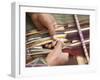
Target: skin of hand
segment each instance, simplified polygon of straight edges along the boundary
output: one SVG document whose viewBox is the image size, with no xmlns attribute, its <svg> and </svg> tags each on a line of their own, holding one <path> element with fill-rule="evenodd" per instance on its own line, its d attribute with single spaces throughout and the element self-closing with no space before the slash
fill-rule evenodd
<svg viewBox="0 0 100 80">
<path fill-rule="evenodd" d="M 57 38 L 59 39 L 54 40 L 51 42 L 44 45 L 44 48 L 46 48 L 50 49 L 54 48 L 57 43 L 57 41 L 61 41 L 64 46 L 64 41 L 65 43 L 66 39 L 61 39 Z"/>
<path fill-rule="evenodd" d="M 32 21 L 36 26 L 38 30 L 43 31 L 49 30 L 48 31 L 50 35 L 54 40 L 59 40 L 54 37 L 55 33 L 55 29 L 57 28 L 56 24 L 57 25 L 56 21 L 52 15 L 43 13 L 35 13 L 31 15 Z M 66 64 L 68 60 L 68 55 L 69 57 L 68 53 L 62 53 L 62 42 L 60 41 L 58 41 L 57 44 L 52 51 L 52 52 L 49 53 L 46 59 L 46 60 L 49 66 L 50 64 L 50 66 L 57 65 L 61 65 Z M 55 41 L 52 45 L 54 46 L 55 45 Z"/>
<path fill-rule="evenodd" d="M 54 33 L 55 35 L 56 24 L 57 24 L 55 19 L 52 15 L 44 13 L 35 13 L 31 15 L 32 21 L 36 26 L 38 30 L 43 31 L 48 30 L 49 34 L 53 37 Z"/>
<path fill-rule="evenodd" d="M 44 48 L 53 49 L 55 46 L 57 42 L 58 41 L 53 40 L 53 41 L 44 45 Z"/>
<path fill-rule="evenodd" d="M 46 60 L 48 65 L 51 66 L 61 65 L 65 65 L 67 63 L 69 56 L 69 54 L 67 53 L 63 53 L 62 50 L 62 42 L 60 41 L 58 41 L 57 44 L 53 50 L 47 55 Z"/>
</svg>

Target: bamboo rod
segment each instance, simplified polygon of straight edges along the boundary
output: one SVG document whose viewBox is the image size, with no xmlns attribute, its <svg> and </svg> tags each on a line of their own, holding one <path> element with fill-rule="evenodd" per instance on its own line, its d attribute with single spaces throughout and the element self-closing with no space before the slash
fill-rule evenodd
<svg viewBox="0 0 100 80">
<path fill-rule="evenodd" d="M 88 26 L 89 25 L 89 21 L 90 20 L 87 19 L 79 21 L 82 28 L 84 25 L 84 27 Z M 72 23 L 67 23 L 67 27 L 70 28 L 75 28 L 75 26 L 76 26 L 74 22 L 70 22 Z M 87 26 L 85 26 L 85 25 L 86 25 Z"/>
<path fill-rule="evenodd" d="M 26 34 L 26 36 L 30 36 L 31 35 L 44 33 L 48 33 L 48 31 L 42 32 L 43 31 L 32 30 L 32 31 Z M 62 29 L 62 31 L 66 29 L 63 27 L 67 25 L 61 24 L 57 24 L 59 25 L 55 25 L 57 26 L 56 31 L 61 31 Z M 82 20 L 81 22 L 80 20 L 80 25 L 83 25 L 89 23 L 89 21 L 87 20 Z M 75 26 L 74 22 L 70 23 L 67 24 L 71 26 L 69 27 L 74 27 L 75 27 Z M 68 28 L 69 26 L 67 26 Z"/>
<path fill-rule="evenodd" d="M 80 56 L 76 56 L 77 61 L 78 65 L 82 65 L 87 63 L 84 57 Z"/>
<path fill-rule="evenodd" d="M 81 44 L 81 42 L 78 42 L 74 43 L 68 46 L 73 47 Z M 85 44 L 90 42 L 90 40 L 84 40 L 84 42 Z"/>
<path fill-rule="evenodd" d="M 63 32 L 67 34 L 72 33 L 78 32 L 78 30 L 74 30 L 70 31 Z M 82 28 L 81 31 L 85 31 L 91 29 L 88 27 L 86 28 Z"/>
<path fill-rule="evenodd" d="M 88 62 L 89 62 L 89 58 L 88 53 L 86 46 L 84 42 L 84 38 L 81 30 L 78 18 L 79 17 L 75 14 L 74 16 L 77 27 L 81 41 L 85 55 Z"/>
<path fill-rule="evenodd" d="M 50 39 L 48 40 L 47 40 L 39 42 L 33 43 L 26 45 L 27 48 L 30 48 L 43 45 L 49 43 L 53 41 L 54 40 Z M 62 41 L 67 42 L 67 40 L 65 39 Z"/>
<path fill-rule="evenodd" d="M 31 54 L 26 54 L 30 56 L 32 55 L 35 56 L 33 55 L 38 55 L 47 54 L 51 52 L 51 50 L 47 50 L 49 51 L 37 52 L 34 53 L 33 51 Z"/>
<path fill-rule="evenodd" d="M 25 44 L 30 44 L 36 41 L 39 41 L 51 39 L 51 37 L 42 38 L 38 37 L 40 38 L 36 39 L 33 38 L 33 41 L 31 38 L 30 41 L 31 39 L 30 43 L 28 39 L 28 42 Z M 59 37 L 58 38 L 62 36 L 65 37 L 66 33 L 67 34 L 78 32 L 78 30 L 71 30 L 73 31 L 68 31 L 64 32 L 64 34 L 55 35 L 55 37 Z M 81 29 L 81 31 L 89 30 L 91 28 L 88 27 L 86 28 Z"/>
<path fill-rule="evenodd" d="M 40 32 L 36 30 L 34 30 L 30 32 L 25 35 L 28 36 L 36 34 L 44 34 L 49 32 L 45 31 L 47 32 Z M 71 31 L 66 31 L 63 33 L 67 33 L 65 34 L 70 33 L 78 32 L 78 30 L 73 30 Z M 80 29 L 83 31 L 91 29 L 88 27 Z M 59 27 L 58 30 L 60 30 L 64 31 L 65 30 L 64 27 Z M 56 30 L 57 32 L 57 29 Z"/>
<path fill-rule="evenodd" d="M 42 42 L 32 43 L 25 46 L 28 48 L 30 48 L 43 45 L 49 43 L 53 41 L 54 40 L 47 40 Z"/>
<path fill-rule="evenodd" d="M 29 51 L 34 52 L 40 52 L 49 51 L 51 49 L 32 49 Z"/>
<path fill-rule="evenodd" d="M 42 38 L 37 40 L 29 41 L 31 42 L 26 42 L 26 45 L 36 42 L 42 42 L 48 40 L 52 40 L 52 38 L 50 37 L 45 37 L 47 38 Z M 62 39 L 60 38 L 65 38 L 66 34 L 58 34 L 60 35 L 56 34 L 58 35 L 54 35 L 54 37 L 58 38 Z"/>
<path fill-rule="evenodd" d="M 34 35 L 35 34 L 39 34 L 48 33 L 48 31 L 43 32 L 43 31 L 32 30 L 31 32 L 27 33 L 26 32 L 26 36 Z M 64 30 L 64 26 L 62 25 L 55 25 L 59 28 L 54 29 L 57 31 L 61 31 L 62 30 L 63 31 Z"/>
<path fill-rule="evenodd" d="M 49 49 L 47 50 L 45 50 L 41 52 L 37 52 L 30 54 L 26 54 L 29 55 L 38 55 L 43 54 L 47 54 L 52 50 Z M 65 46 L 68 47 L 72 47 L 76 46 L 81 45 L 81 42 L 75 42 L 77 43 L 70 44 Z M 85 44 L 90 42 L 88 41 L 90 40 L 85 40 L 84 42 Z"/>
</svg>

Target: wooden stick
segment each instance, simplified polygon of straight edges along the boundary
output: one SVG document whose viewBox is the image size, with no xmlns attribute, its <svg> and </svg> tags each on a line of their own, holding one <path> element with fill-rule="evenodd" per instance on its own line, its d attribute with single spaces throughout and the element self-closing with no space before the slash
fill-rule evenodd
<svg viewBox="0 0 100 80">
<path fill-rule="evenodd" d="M 26 34 L 26 36 L 30 36 L 31 35 L 44 33 L 49 33 L 47 31 L 43 32 L 35 30 L 32 30 L 32 31 Z M 59 27 L 55 30 L 57 31 L 61 31 L 62 30 L 63 31 L 64 29 L 65 31 L 64 26 L 66 26 L 66 25 L 59 24 L 55 26 Z M 82 25 L 90 22 L 87 20 L 82 20 L 81 22 L 80 20 L 80 25 Z M 68 23 L 71 27 L 75 27 L 75 25 L 73 21 L 72 23 Z M 69 26 L 67 26 L 67 27 L 68 27 Z"/>
<path fill-rule="evenodd" d="M 54 40 L 47 40 L 42 42 L 32 43 L 25 46 L 28 48 L 30 48 L 43 45 L 49 43 L 53 41 Z"/>
<path fill-rule="evenodd" d="M 87 60 L 89 63 L 89 59 L 88 52 L 86 46 L 84 42 L 84 38 L 81 30 L 78 18 L 76 14 L 74 16 L 77 27 L 81 41 L 84 52 Z"/>
<path fill-rule="evenodd" d="M 26 36 L 28 36 L 36 34 L 41 34 L 48 33 L 48 31 L 43 32 L 43 31 L 32 30 L 32 31 L 26 34 Z M 56 31 L 61 31 L 62 30 L 63 31 L 64 30 L 64 26 L 62 25 L 55 25 L 59 28 L 56 29 Z"/>
<path fill-rule="evenodd" d="M 30 48 L 43 45 L 49 43 L 53 41 L 52 39 L 48 40 L 47 40 L 40 42 L 32 43 L 25 46 L 28 48 Z M 65 39 L 62 41 L 67 42 L 67 40 Z"/>
<path fill-rule="evenodd" d="M 81 44 L 81 42 L 78 42 L 74 43 L 68 46 L 73 47 Z M 90 40 L 84 40 L 84 42 L 85 44 L 90 42 Z"/>
<path fill-rule="evenodd" d="M 80 56 L 76 56 L 77 62 L 79 65 L 86 64 L 87 63 L 84 57 Z"/>
<path fill-rule="evenodd" d="M 80 40 L 80 37 L 78 32 L 74 32 L 76 33 L 71 33 L 67 34 L 66 39 L 68 39 L 70 41 L 76 40 Z M 89 30 L 84 30 L 86 31 L 82 31 L 82 33 L 84 37 L 84 39 L 90 38 L 89 37 Z"/>
<path fill-rule="evenodd" d="M 39 55 L 43 54 L 47 54 L 52 50 L 47 50 L 49 51 L 37 52 L 34 53 L 33 51 L 31 54 L 26 54 L 29 55 Z"/>
<path fill-rule="evenodd" d="M 51 50 L 49 48 L 48 50 L 40 52 L 36 52 L 31 54 L 26 54 L 29 55 L 35 55 L 38 54 L 36 55 L 44 54 L 48 54 Z M 81 42 L 77 42 L 69 45 L 66 45 L 66 47 L 72 47 L 76 46 L 81 45 Z M 86 43 L 87 43 L 90 41 L 88 40 L 83 41 Z"/>
<path fill-rule="evenodd" d="M 50 37 L 45 37 L 47 38 L 43 38 L 36 40 L 31 41 L 26 43 L 27 45 L 35 42 L 42 42 L 48 40 L 52 40 L 52 38 Z M 61 38 L 59 39 L 64 38 L 65 38 L 66 34 L 60 34 L 56 35 L 53 35 L 57 38 Z"/>
<path fill-rule="evenodd" d="M 71 30 L 73 31 L 69 31 L 63 32 L 67 34 L 78 32 L 78 30 Z M 91 29 L 88 27 L 86 28 L 82 28 L 81 31 L 85 31 Z"/>
<path fill-rule="evenodd" d="M 30 42 L 29 43 L 29 39 L 28 42 L 25 44 L 30 44 L 36 41 L 39 41 L 51 39 L 51 37 L 48 37 L 44 38 L 40 38 L 32 40 L 32 38 Z M 65 37 L 66 33 L 67 34 L 78 32 L 78 30 L 71 30 L 73 31 L 68 31 L 64 32 L 64 34 L 55 35 L 55 37 L 62 37 L 60 36 Z M 91 28 L 87 27 L 89 28 L 84 28 L 80 30 L 82 31 L 89 30 Z"/>
<path fill-rule="evenodd" d="M 80 23 L 81 28 L 82 27 L 86 25 L 88 26 L 89 25 L 89 21 L 90 20 L 87 19 L 79 21 Z M 74 22 L 70 22 L 72 23 L 67 23 L 67 27 L 65 24 L 66 27 L 71 28 L 75 28 L 75 26 L 76 26 Z"/>
</svg>

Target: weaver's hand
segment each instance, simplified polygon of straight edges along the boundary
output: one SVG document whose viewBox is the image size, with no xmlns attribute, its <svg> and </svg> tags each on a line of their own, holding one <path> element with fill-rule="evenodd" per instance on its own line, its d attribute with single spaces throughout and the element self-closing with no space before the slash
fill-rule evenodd
<svg viewBox="0 0 100 80">
<path fill-rule="evenodd" d="M 32 21 L 36 26 L 38 30 L 44 31 L 48 30 L 49 33 L 52 37 L 55 33 L 56 25 L 57 24 L 56 21 L 53 16 L 49 14 L 39 13 L 35 13 L 31 15 Z"/>
<path fill-rule="evenodd" d="M 60 41 L 58 41 L 57 44 L 51 52 L 47 55 L 46 59 L 47 63 L 49 66 L 62 65 L 66 64 L 68 60 L 69 54 L 67 53 L 63 53 L 62 50 L 62 42 Z"/>
</svg>

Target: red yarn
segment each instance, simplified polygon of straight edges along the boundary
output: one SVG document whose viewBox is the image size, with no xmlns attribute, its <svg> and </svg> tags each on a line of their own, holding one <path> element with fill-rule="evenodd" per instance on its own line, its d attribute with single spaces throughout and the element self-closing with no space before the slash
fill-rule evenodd
<svg viewBox="0 0 100 80">
<path fill-rule="evenodd" d="M 75 56 L 79 56 L 84 54 L 84 52 L 82 48 L 80 47 L 76 47 L 72 48 L 65 48 L 62 50 L 65 54 L 66 52 L 70 54 L 69 55 Z"/>
</svg>

